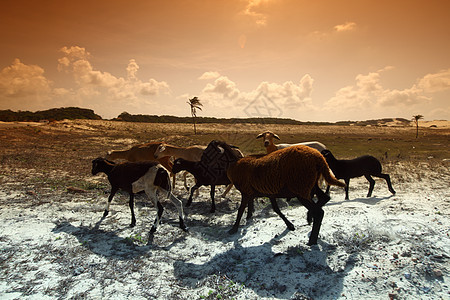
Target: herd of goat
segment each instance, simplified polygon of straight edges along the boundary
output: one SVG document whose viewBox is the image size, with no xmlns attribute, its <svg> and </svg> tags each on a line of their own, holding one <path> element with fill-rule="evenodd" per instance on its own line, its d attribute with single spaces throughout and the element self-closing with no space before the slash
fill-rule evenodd
<svg viewBox="0 0 450 300">
<path fill-rule="evenodd" d="M 380 163 L 374 156 L 366 155 L 350 160 L 338 160 L 321 142 L 307 142 L 296 144 L 274 144 L 274 139 L 281 139 L 274 133 L 267 131 L 256 136 L 263 139 L 267 154 L 245 156 L 238 148 L 221 141 L 212 140 L 207 146 L 178 147 L 161 142 L 141 144 L 126 150 L 112 150 L 104 158 L 100 157 L 92 161 L 92 174 L 105 173 L 111 185 L 111 190 L 103 216 L 108 216 L 110 204 L 116 192 L 121 189 L 129 193 L 129 205 L 131 212 L 131 228 L 137 223 L 134 212 L 134 194 L 144 191 L 157 208 L 157 215 L 150 233 L 155 232 L 162 216 L 163 208 L 156 193 L 166 195 L 178 208 L 180 229 L 187 230 L 184 220 L 183 204 L 172 192 L 176 174 L 184 171 L 184 184 L 187 189 L 186 178 L 187 172 L 193 175 L 196 183 L 191 189 L 186 206 L 190 206 L 195 191 L 203 185 L 211 187 L 211 212 L 215 212 L 215 185 L 226 185 L 227 188 L 222 197 L 234 186 L 240 191 L 242 197 L 236 221 L 228 233 L 232 234 L 237 232 L 242 215 L 247 207 L 247 219 L 251 218 L 254 211 L 254 199 L 258 197 L 269 197 L 273 209 L 283 220 L 289 230 L 294 230 L 294 226 L 279 209 L 276 198 L 297 198 L 307 210 L 307 221 L 312 227 L 308 245 L 316 245 L 324 213 L 322 207 L 330 200 L 329 191 L 330 185 L 345 187 L 345 198 L 348 199 L 348 187 L 351 178 L 365 176 L 370 185 L 367 197 L 371 196 L 375 182 L 371 176 L 379 177 L 385 179 L 391 193 L 395 194 L 388 174 L 384 174 Z M 320 187 L 324 180 L 328 185 L 325 193 Z M 127 162 L 114 163 L 118 158 Z M 337 179 L 343 179 L 344 183 Z"/>
</svg>

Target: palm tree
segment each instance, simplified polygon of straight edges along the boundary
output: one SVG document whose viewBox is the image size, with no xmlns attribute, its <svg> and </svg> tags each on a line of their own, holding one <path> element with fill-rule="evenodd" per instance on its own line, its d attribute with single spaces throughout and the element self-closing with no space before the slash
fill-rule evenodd
<svg viewBox="0 0 450 300">
<path fill-rule="evenodd" d="M 194 130 L 194 134 L 196 134 L 196 111 L 197 109 L 202 110 L 200 106 L 202 106 L 202 104 L 198 98 L 199 97 L 194 97 L 191 99 L 187 102 L 190 106 L 192 118 L 193 118 Z"/>
<path fill-rule="evenodd" d="M 416 140 L 418 137 L 418 131 L 419 127 L 418 126 L 419 120 L 424 118 L 424 116 L 422 115 L 414 115 L 413 118 L 414 123 L 415 121 L 416 127 Z"/>
</svg>

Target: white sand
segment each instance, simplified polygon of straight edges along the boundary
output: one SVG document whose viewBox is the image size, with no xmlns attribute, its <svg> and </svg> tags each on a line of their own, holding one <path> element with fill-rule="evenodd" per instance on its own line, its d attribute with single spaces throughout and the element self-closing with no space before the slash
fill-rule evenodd
<svg viewBox="0 0 450 300">
<path fill-rule="evenodd" d="M 306 225 L 306 210 L 293 199 L 288 205 L 285 200 L 279 200 L 281 209 L 296 227 L 296 231 L 288 231 L 282 220 L 273 212 L 267 199 L 260 199 L 252 221 L 247 225 L 244 219 L 237 234 L 231 236 L 227 233 L 235 219 L 240 196 L 234 188 L 227 199 L 217 198 L 217 212 L 210 215 L 209 189 L 202 188 L 201 193 L 190 208 L 186 208 L 189 234 L 178 229 L 177 211 L 170 201 L 164 201 L 163 223 L 150 241 L 148 234 L 156 212 L 150 201 L 138 194 L 136 207 L 137 223 L 135 228 L 129 228 L 130 217 L 126 194 L 118 195 L 111 206 L 111 213 L 99 224 L 107 194 L 85 193 L 70 193 L 50 190 L 33 194 L 33 186 L 23 187 L 12 178 L 2 178 L 0 186 L 0 299 L 67 299 L 72 298 L 105 299 L 273 299 L 449 299 L 450 209 L 449 168 L 444 166 L 438 168 L 422 165 L 408 174 L 401 173 L 408 166 L 390 171 L 397 195 L 391 196 L 385 183 L 377 179 L 373 198 L 365 198 L 369 184 L 363 178 L 350 181 L 350 201 L 344 201 L 344 191 L 336 188 L 331 191 L 332 199 L 326 207 L 318 246 L 306 246 L 311 227 Z M 186 200 L 187 195 L 179 183 L 175 193 Z"/>
</svg>

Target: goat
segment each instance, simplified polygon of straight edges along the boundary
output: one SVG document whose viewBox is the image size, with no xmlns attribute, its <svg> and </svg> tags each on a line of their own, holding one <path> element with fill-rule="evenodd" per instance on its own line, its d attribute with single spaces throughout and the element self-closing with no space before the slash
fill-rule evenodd
<svg viewBox="0 0 450 300">
<path fill-rule="evenodd" d="M 304 145 L 315 149 L 319 151 L 320 152 L 323 150 L 327 149 L 325 145 L 317 141 L 305 142 L 298 143 L 294 144 L 289 144 L 285 143 L 281 144 L 274 144 L 273 140 L 274 138 L 280 140 L 279 136 L 276 134 L 270 131 L 266 131 L 264 132 L 259 134 L 256 138 L 263 138 L 264 147 L 266 147 L 267 154 L 277 150 L 282 149 L 293 146 L 300 145 Z"/>
<path fill-rule="evenodd" d="M 371 176 L 382 178 L 386 180 L 389 190 L 392 194 L 396 193 L 391 184 L 390 175 L 382 173 L 382 167 L 380 161 L 373 156 L 367 155 L 362 156 L 349 160 L 339 160 L 334 157 L 330 150 L 323 150 L 322 153 L 335 176 L 339 179 L 343 179 L 346 183 L 345 192 L 345 200 L 349 200 L 348 192 L 350 179 L 363 176 L 369 181 L 370 185 L 367 197 L 371 197 L 375 182 Z M 329 186 L 327 189 L 327 194 L 329 191 Z"/>
<path fill-rule="evenodd" d="M 289 144 L 285 143 L 281 144 L 274 144 L 273 140 L 274 138 L 280 140 L 280 137 L 276 134 L 270 131 L 266 131 L 264 132 L 259 134 L 256 138 L 263 138 L 263 143 L 266 148 L 266 150 L 268 154 L 272 152 L 277 150 L 282 149 L 293 146 L 302 145 L 304 145 L 317 150 L 320 152 L 323 150 L 327 149 L 325 145 L 317 141 L 304 142 L 293 144 Z M 323 183 L 323 181 L 322 177 L 319 182 L 321 187 Z M 329 191 L 329 186 L 327 186 L 327 191 Z M 290 201 L 289 197 L 287 200 Z"/>
<path fill-rule="evenodd" d="M 135 145 L 128 149 L 124 150 L 112 150 L 107 153 L 106 158 L 107 160 L 111 160 L 122 159 L 130 162 L 151 161 L 157 161 L 168 170 L 173 178 L 173 186 L 175 186 L 175 176 L 172 172 L 172 163 L 169 157 L 165 157 L 155 158 L 154 154 L 157 149 L 162 143 L 160 142 L 150 142 L 148 143 Z"/>
<path fill-rule="evenodd" d="M 226 174 L 226 166 L 221 162 L 216 160 L 215 153 L 211 153 L 211 146 L 209 145 L 204 151 L 201 157 L 200 161 L 189 161 L 182 158 L 178 158 L 174 161 L 173 172 L 177 173 L 183 170 L 187 171 L 195 177 L 196 183 L 191 189 L 189 198 L 186 204 L 187 207 L 191 205 L 194 192 L 203 185 L 210 185 L 211 187 L 210 194 L 212 202 L 210 212 L 215 213 L 215 202 L 214 198 L 215 194 L 215 185 L 226 185 L 230 188 L 232 185 Z M 236 148 L 232 148 L 231 153 L 232 151 L 233 156 L 239 157 L 243 157 L 242 152 Z"/>
<path fill-rule="evenodd" d="M 185 147 L 179 147 L 167 144 L 163 142 L 157 147 L 154 153 L 154 157 L 157 159 L 164 157 L 171 156 L 175 158 L 182 158 L 186 160 L 193 161 L 200 161 L 203 152 L 206 148 L 206 146 L 197 145 Z"/>
<path fill-rule="evenodd" d="M 270 199 L 273 210 L 281 217 L 290 230 L 295 230 L 294 226 L 282 213 L 277 205 L 276 198 L 290 198 L 297 197 L 302 204 L 308 209 L 309 219 L 314 222 L 308 244 L 309 245 L 317 244 L 318 236 L 324 213 L 322 207 L 331 199 L 318 187 L 317 183 L 320 176 L 324 177 L 328 184 L 340 186 L 344 186 L 344 183 L 340 182 L 332 175 L 324 158 L 317 150 L 303 145 L 298 145 L 279 150 L 266 155 L 249 156 L 242 158 L 235 157 L 234 162 L 230 162 L 227 172 L 229 179 L 241 193 L 242 198 L 236 221 L 229 233 L 232 234 L 237 232 L 241 218 L 246 207 L 248 207 L 247 220 L 251 217 L 253 210 L 253 198 L 258 197 L 266 197 Z M 224 142 L 215 141 L 218 152 L 231 153 L 231 148 Z M 319 200 L 316 204 L 311 199 L 311 192 L 317 194 Z"/>
<path fill-rule="evenodd" d="M 154 159 L 160 159 L 165 157 L 174 158 L 172 159 L 182 158 L 191 161 L 199 161 L 203 152 L 206 148 L 206 146 L 197 145 L 186 147 L 179 147 L 167 144 L 163 142 L 157 148 L 154 154 Z M 186 178 L 187 172 L 184 172 L 183 175 L 184 186 L 189 192 L 189 187 L 187 186 L 187 182 Z"/>
<path fill-rule="evenodd" d="M 155 158 L 157 159 L 165 157 L 173 157 L 174 159 L 181 158 L 188 161 L 200 161 L 204 150 L 207 148 L 206 146 L 196 145 L 185 147 L 179 147 L 167 144 L 163 142 L 157 148 L 154 154 Z M 222 194 L 221 197 L 225 197 L 232 187 L 231 183 Z M 184 185 L 187 190 L 190 190 L 187 186 L 186 180 L 186 176 L 187 172 L 184 172 L 183 176 L 184 180 Z"/>
<path fill-rule="evenodd" d="M 104 217 L 108 216 L 110 204 L 116 192 L 121 189 L 129 193 L 130 197 L 129 201 L 129 205 L 131 212 L 131 222 L 130 227 L 134 227 L 136 223 L 134 211 L 134 194 L 141 191 L 145 191 L 146 195 L 152 200 L 157 210 L 157 216 L 151 229 L 151 233 L 155 232 L 163 212 L 163 208 L 157 197 L 156 192 L 158 191 L 166 193 L 167 197 L 174 203 L 178 210 L 179 214 L 180 228 L 188 230 L 184 223 L 182 202 L 173 195 L 171 191 L 171 186 L 168 171 L 161 165 L 156 162 L 126 162 L 118 164 L 100 157 L 92 160 L 92 176 L 102 172 L 106 174 L 111 185 L 111 192 L 109 196 L 103 216 Z"/>
</svg>

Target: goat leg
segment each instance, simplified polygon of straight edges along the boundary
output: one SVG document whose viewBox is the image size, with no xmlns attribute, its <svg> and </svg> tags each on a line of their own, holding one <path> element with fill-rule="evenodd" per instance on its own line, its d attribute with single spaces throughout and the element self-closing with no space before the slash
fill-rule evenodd
<svg viewBox="0 0 450 300">
<path fill-rule="evenodd" d="M 378 177 L 385 179 L 386 181 L 390 192 L 395 195 L 396 193 L 396 192 L 393 188 L 391 183 L 390 176 L 388 174 L 384 174 L 382 172 Z"/>
<path fill-rule="evenodd" d="M 191 205 L 193 198 L 193 193 L 202 185 L 198 185 L 197 182 L 192 188 L 191 186 L 190 194 L 189 198 L 186 204 L 186 207 L 189 207 Z"/>
<path fill-rule="evenodd" d="M 254 208 L 254 201 L 255 201 L 253 197 L 252 199 L 248 201 L 248 205 L 247 214 L 246 220 L 250 220 L 253 214 L 255 209 Z"/>
<path fill-rule="evenodd" d="M 317 244 L 318 237 L 321 225 L 323 219 L 324 213 L 323 209 L 316 203 L 313 203 L 312 201 L 298 197 L 299 201 L 307 208 L 311 215 L 313 220 L 313 224 L 310 236 L 307 245 L 313 245 Z"/>
<path fill-rule="evenodd" d="M 214 213 L 215 211 L 215 198 L 214 200 L 215 192 L 215 185 L 211 185 L 210 195 L 211 197 L 212 203 L 210 211 L 210 213 Z"/>
<path fill-rule="evenodd" d="M 349 186 L 350 178 L 345 178 L 344 180 L 346 185 L 345 188 L 345 200 L 349 200 Z"/>
<path fill-rule="evenodd" d="M 131 222 L 130 227 L 134 227 L 136 224 L 136 220 L 134 210 L 134 194 L 132 193 L 130 193 L 129 205 L 131 212 Z"/>
<path fill-rule="evenodd" d="M 313 189 L 311 193 L 316 195 L 318 200 L 317 203 L 321 208 L 323 206 L 331 199 L 328 193 L 322 191 L 317 184 L 316 184 Z M 308 210 L 307 213 L 307 222 L 309 226 L 313 221 L 313 217 L 312 214 L 310 210 Z"/>
<path fill-rule="evenodd" d="M 367 180 L 368 180 L 370 185 L 369 186 L 369 190 L 367 196 L 367 197 L 371 197 L 374 187 L 375 183 L 375 180 L 369 175 L 364 175 Z"/>
<path fill-rule="evenodd" d="M 172 192 L 169 192 L 169 197 L 172 202 L 177 207 L 179 214 L 180 227 L 182 230 L 187 231 L 188 229 L 184 223 L 183 214 L 184 216 L 183 210 L 182 203 L 179 199 L 174 196 Z M 166 190 L 165 192 L 167 192 Z"/>
<path fill-rule="evenodd" d="M 233 186 L 233 184 L 229 184 L 226 189 L 222 194 L 221 197 L 226 197 L 226 196 Z"/>
<path fill-rule="evenodd" d="M 239 209 L 238 208 L 238 213 L 236 221 L 232 228 L 232 229 L 229 230 L 229 234 L 235 234 L 238 230 L 239 225 L 244 211 L 245 209 L 248 205 L 249 200 L 252 201 L 254 201 L 247 196 L 242 195 L 241 203 Z"/>
<path fill-rule="evenodd" d="M 157 216 L 151 229 L 150 232 L 153 233 L 156 231 L 158 225 L 159 225 L 164 208 L 163 207 L 159 201 L 157 201 L 157 207 L 158 211 L 157 212 Z"/>
<path fill-rule="evenodd" d="M 110 204 L 115 194 L 118 190 L 117 188 L 113 188 L 112 187 L 111 192 L 108 198 L 108 199 L 103 216 L 104 217 L 106 217 L 108 215 L 109 211 Z"/>
<path fill-rule="evenodd" d="M 287 219 L 284 215 L 280 210 L 277 203 L 276 198 L 270 198 L 271 204 L 274 211 L 280 216 L 287 226 L 289 230 L 295 230 L 295 228 L 293 224 L 288 220 Z"/>
</svg>

